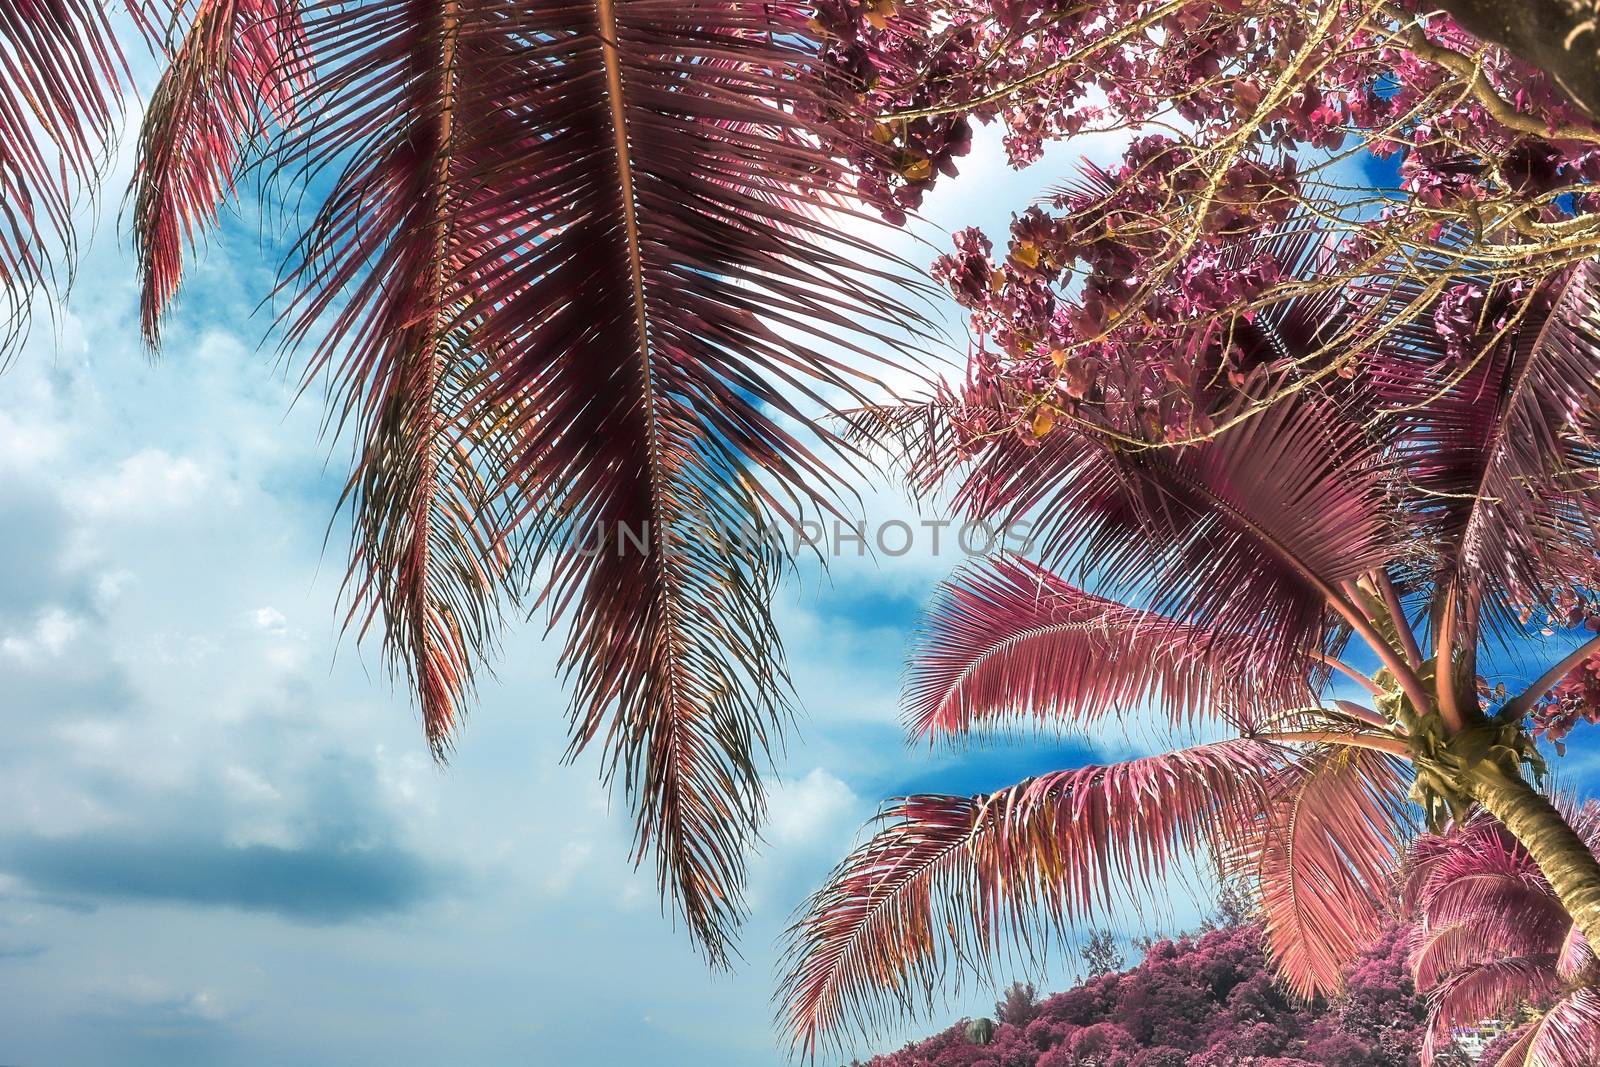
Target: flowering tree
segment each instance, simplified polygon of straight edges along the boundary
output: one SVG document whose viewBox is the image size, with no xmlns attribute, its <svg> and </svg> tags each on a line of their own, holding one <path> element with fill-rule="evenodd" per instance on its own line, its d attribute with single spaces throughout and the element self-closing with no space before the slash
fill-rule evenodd
<svg viewBox="0 0 1600 1067">
<path fill-rule="evenodd" d="M 1382 329 L 1395 332 L 1420 319 L 1454 313 L 1457 333 L 1471 333 L 1485 284 L 1539 287 L 1595 253 L 1600 226 L 1591 184 L 1600 166 L 1600 132 L 1564 81 L 1473 38 L 1454 21 L 1405 3 L 1148 2 L 1063 4 L 1006 0 L 942 0 L 903 9 L 881 3 L 828 4 L 820 18 L 835 76 L 861 97 L 839 126 L 891 149 L 853 156 L 862 191 L 893 219 L 916 207 L 932 185 L 955 175 L 975 122 L 1000 122 L 1013 164 L 1036 161 L 1045 142 L 1093 130 L 1128 129 L 1135 134 L 1120 165 L 1099 170 L 1015 216 L 1008 246 L 998 254 L 977 231 L 963 231 L 936 273 L 969 309 L 981 344 L 974 376 L 1006 391 L 1019 428 L 1097 418 L 1107 388 L 1116 400 L 1180 407 L 1198 375 L 1233 372 L 1227 323 L 1244 310 L 1352 286 L 1384 292 Z M 1315 223 L 1324 246 L 1310 274 L 1242 243 L 1292 216 Z M 1336 351 L 1358 360 L 1380 325 L 1364 315 L 1320 339 L 1313 359 Z M 1154 381 L 1113 389 L 1129 358 L 1158 373 Z M 1166 410 L 1168 440 L 1208 432 Z M 1336 373 L 1338 361 L 1321 360 L 1323 373 Z M 1166 361 L 1140 355 L 1164 348 Z"/>
<path fill-rule="evenodd" d="M 986 1046 L 966 1042 L 962 1025 L 866 1062 L 870 1067 L 1416 1067 L 1425 1032 L 1426 1001 L 1414 990 L 1407 968 L 1407 927 L 1392 922 L 1378 942 L 1348 969 L 1344 994 L 1333 1001 L 1307 1005 L 1294 1000 L 1274 981 L 1263 952 L 1260 927 L 1247 923 L 1154 943 L 1138 966 L 1091 977 L 1073 989 L 1043 999 L 1025 1023 L 1001 1023 Z M 1441 1055 L 1438 1067 L 1463 1062 Z"/>
</svg>

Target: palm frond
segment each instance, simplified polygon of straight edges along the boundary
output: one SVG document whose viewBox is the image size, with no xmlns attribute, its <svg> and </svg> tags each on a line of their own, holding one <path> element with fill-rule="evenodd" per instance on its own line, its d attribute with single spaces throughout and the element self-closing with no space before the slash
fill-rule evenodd
<svg viewBox="0 0 1600 1067">
<path fill-rule="evenodd" d="M 1551 957 L 1524 957 L 1503 955 L 1453 975 L 1428 993 L 1429 1013 L 1422 1055 L 1424 1063 L 1431 1063 L 1442 1042 L 1448 1042 L 1452 1028 L 1476 1023 L 1503 1015 L 1524 1002 L 1548 996 L 1557 989 Z M 1530 1047 L 1539 1043 L 1537 1037 L 1530 1042 Z"/>
<path fill-rule="evenodd" d="M 1538 871 L 1514 870 L 1495 870 L 1485 863 L 1449 878 L 1449 882 L 1430 892 L 1428 905 L 1424 912 L 1423 921 L 1432 927 L 1443 927 L 1470 920 L 1485 913 L 1503 916 L 1505 921 L 1527 926 L 1536 925 L 1557 943 L 1565 933 L 1569 920 L 1564 920 L 1558 899 Z M 1546 942 L 1546 949 L 1554 952 L 1554 945 Z"/>
<path fill-rule="evenodd" d="M 1564 982 L 1573 983 L 1583 979 L 1593 979 L 1600 960 L 1579 926 L 1569 920 L 1566 931 L 1561 939 L 1556 965 L 1558 977 Z"/>
<path fill-rule="evenodd" d="M 437 757 L 444 758 L 460 725 L 479 664 L 496 647 L 506 600 L 512 599 L 513 548 L 499 539 L 500 507 L 487 473 L 501 469 L 517 446 L 507 429 L 513 411 L 496 420 L 485 419 L 474 400 L 475 385 L 485 360 L 461 349 L 454 336 L 435 344 L 433 363 L 415 366 L 416 380 L 392 391 L 372 426 L 360 462 L 346 490 L 356 518 L 346 592 L 350 602 L 349 617 L 364 632 L 381 622 L 385 653 L 419 700 L 425 733 Z"/>
<path fill-rule="evenodd" d="M 119 98 L 131 79 L 102 3 L 97 0 L 11 0 L 0 9 L 0 286 L 7 306 L 0 322 L 0 357 L 6 354 L 25 326 L 33 293 L 39 284 L 56 280 L 56 253 L 73 251 L 72 213 L 77 197 L 108 157 L 120 113 Z"/>
<path fill-rule="evenodd" d="M 1527 1047 L 1526 1062 L 1530 1067 L 1587 1067 L 1595 1062 L 1595 1051 L 1600 1045 L 1600 990 L 1585 987 L 1562 997 L 1537 1020 Z"/>
<path fill-rule="evenodd" d="M 1268 948 L 1279 978 L 1303 1000 L 1341 989 L 1343 971 L 1382 931 L 1386 911 L 1376 888 L 1390 884 L 1414 827 L 1414 815 L 1406 799 L 1407 773 L 1401 761 L 1384 753 L 1332 746 L 1314 749 L 1278 774 L 1270 789 L 1273 800 L 1256 827 L 1241 836 L 1231 862 L 1254 872 L 1259 882 Z"/>
<path fill-rule="evenodd" d="M 1439 349 L 1439 341 L 1409 335 L 1373 357 L 1375 383 L 1388 393 L 1404 429 L 1400 439 L 1408 480 L 1409 507 L 1439 546 L 1443 581 L 1458 581 L 1466 574 L 1477 576 L 1490 620 L 1509 621 L 1517 605 L 1547 602 L 1557 589 L 1592 580 L 1596 525 L 1600 518 L 1600 447 L 1593 412 L 1600 409 L 1600 290 L 1594 264 L 1585 261 L 1529 292 L 1493 292 L 1485 298 L 1482 346 L 1454 361 Z M 1507 330 L 1496 340 L 1498 322 Z"/>
<path fill-rule="evenodd" d="M 427 736 L 437 753 L 447 749 L 478 659 L 492 643 L 509 566 L 491 505 L 511 434 L 481 400 L 489 354 L 471 343 L 473 262 L 482 252 L 483 207 L 493 194 L 480 175 L 504 150 L 489 139 L 515 129 L 507 118 L 460 121 L 470 108 L 492 109 L 494 86 L 465 82 L 464 72 L 505 60 L 498 18 L 450 2 L 421 17 L 413 4 L 386 2 L 309 9 L 297 48 L 335 59 L 304 72 L 303 123 L 289 128 L 277 149 L 279 167 L 326 153 L 346 161 L 291 263 L 288 338 L 293 343 L 311 334 L 338 298 L 344 297 L 314 349 L 312 375 L 337 361 L 342 402 L 331 418 L 357 428 L 357 464 L 345 493 L 355 511 L 351 569 L 346 581 L 353 619 L 365 631 L 380 618 L 386 653 L 397 672 L 415 684 Z"/>
<path fill-rule="evenodd" d="M 134 207 L 132 230 L 141 273 L 141 329 L 152 349 L 159 343 L 161 320 L 180 286 L 186 252 L 215 221 L 220 204 L 233 190 L 244 152 L 275 124 L 291 120 L 309 60 L 304 54 L 298 0 L 177 0 L 174 20 L 189 19 L 189 28 L 172 52 L 147 108 L 140 133 L 137 166 L 131 189 Z"/>
<path fill-rule="evenodd" d="M 1412 968 L 1419 989 L 1429 989 L 1430 1014 L 1423 1058 L 1429 1064 L 1453 1028 L 1496 1017 L 1525 1000 L 1535 1002 L 1562 988 L 1592 990 L 1594 953 L 1525 848 L 1497 821 L 1481 811 L 1441 833 L 1420 838 L 1412 847 L 1404 895 L 1416 921 Z M 1568 1005 L 1557 1017 L 1553 1031 L 1545 1032 L 1546 1015 L 1528 1026 L 1498 1062 L 1506 1064 L 1585 1062 L 1564 1060 L 1573 1047 L 1566 1038 L 1573 1026 L 1584 1027 L 1585 1007 Z M 1596 836 L 1595 808 L 1559 795 L 1551 800 L 1585 840 L 1592 844 Z"/>
<path fill-rule="evenodd" d="M 1413 842 L 1408 851 L 1401 898 L 1407 911 L 1420 914 L 1434 905 L 1437 894 L 1465 875 L 1476 875 L 1486 868 L 1492 873 L 1538 878 L 1538 872 L 1531 859 L 1504 827 L 1488 813 L 1478 810 L 1465 819 L 1448 825 L 1443 832 L 1423 835 Z"/>
<path fill-rule="evenodd" d="M 1043 562 L 1057 570 L 1069 566 L 1112 596 L 1134 599 L 1170 616 L 1256 647 L 1259 658 L 1292 675 L 1303 671 L 1305 652 L 1320 648 L 1331 632 L 1325 606 L 1341 582 L 1382 566 L 1401 551 L 1385 491 L 1386 461 L 1378 444 L 1332 400 L 1302 393 L 1283 400 L 1201 443 L 1178 447 L 1136 447 L 1073 429 L 1054 431 L 1037 445 L 1003 438 L 981 456 L 958 494 L 976 517 L 1007 523 L 1029 518 Z"/>
<path fill-rule="evenodd" d="M 1431 927 L 1421 930 L 1413 949 L 1411 963 L 1413 975 L 1418 989 L 1432 989 L 1457 973 L 1507 955 L 1548 958 L 1552 939 L 1548 930 L 1537 925 L 1525 925 L 1515 918 L 1490 911 L 1481 911 L 1449 925 Z M 1563 936 L 1558 933 L 1555 940 L 1560 944 Z"/>
<path fill-rule="evenodd" d="M 1537 1021 L 1526 1023 L 1511 1032 L 1515 1035 L 1511 1043 L 1499 1052 L 1493 1062 L 1484 1061 L 1484 1067 L 1528 1067 L 1528 1048 L 1538 1033 Z M 1430 1042 L 1425 1039 L 1420 1061 L 1423 1067 L 1431 1067 L 1438 1052 L 1437 1041 Z"/>
<path fill-rule="evenodd" d="M 914 647 L 905 698 L 905 719 L 914 737 L 964 733 L 982 724 L 1029 716 L 1044 722 L 1087 726 L 1109 712 L 1128 712 L 1152 704 L 1178 725 L 1216 717 L 1243 729 L 1313 703 L 1308 669 L 1298 681 L 1255 661 L 1251 645 L 1164 616 L 1086 593 L 1043 568 L 1017 558 L 1005 557 L 966 568 L 941 588 Z"/>
<path fill-rule="evenodd" d="M 1077 920 L 1120 899 L 1159 896 L 1158 880 L 1178 857 L 1209 846 L 1258 814 L 1267 801 L 1272 772 L 1288 758 L 1283 748 L 1246 740 L 1230 740 L 1122 763 L 1047 774 L 985 797 L 913 796 L 893 803 L 880 818 L 888 825 L 843 861 L 788 933 L 787 974 L 778 993 L 780 1021 L 798 1050 L 813 1055 L 830 1033 L 852 1023 L 865 1027 L 899 1010 L 929 1006 L 950 968 L 982 968 L 1007 946 L 1026 952 L 1070 929 Z"/>
<path fill-rule="evenodd" d="M 761 818 L 761 767 L 789 715 L 787 677 L 768 609 L 786 556 L 766 532 L 804 511 L 839 507 L 838 466 L 853 461 L 852 450 L 807 413 L 865 401 L 871 380 L 859 364 L 888 349 L 914 316 L 890 291 L 903 269 L 846 228 L 830 203 L 843 178 L 810 132 L 827 105 L 802 75 L 814 56 L 812 32 L 791 6 L 712 0 L 600 0 L 559 6 L 452 0 L 420 14 L 408 0 L 367 0 L 306 10 L 303 47 L 315 58 L 296 122 L 274 147 L 277 172 L 312 181 L 330 160 L 339 167 L 283 278 L 288 343 L 316 338 L 309 373 L 332 376 L 334 425 L 356 425 L 362 468 L 387 467 L 397 455 L 442 456 L 438 426 L 458 422 L 467 441 L 492 424 L 499 445 L 472 455 L 493 502 L 487 545 L 522 548 L 511 567 L 546 578 L 541 603 L 570 626 L 564 661 L 573 690 L 573 753 L 601 738 L 606 772 L 636 806 L 638 858 L 654 857 L 661 884 L 713 961 L 725 961 L 741 910 L 744 852 Z M 381 518 L 358 520 L 358 561 L 370 567 L 427 538 L 383 531 L 417 530 L 433 478 L 361 472 L 358 503 Z M 418 631 L 412 617 L 441 590 L 391 597 L 379 580 L 390 634 Z M 445 348 L 483 358 L 455 398 L 438 399 Z M 457 719 L 458 684 L 428 717 L 436 738 Z M 480 637 L 458 617 L 463 637 L 438 653 L 455 669 Z M 459 529 L 449 540 L 459 558 L 484 547 Z M 484 558 L 477 573 L 492 579 L 501 564 Z M 427 473 L 421 457 L 399 468 Z"/>
<path fill-rule="evenodd" d="M 899 469 L 911 494 L 920 497 L 930 496 L 942 486 L 947 476 L 969 457 L 966 435 L 957 425 L 957 418 L 971 416 L 970 407 L 946 385 L 942 384 L 924 398 L 864 405 L 841 412 L 844 439 L 862 448 L 884 449 L 889 467 Z"/>
</svg>

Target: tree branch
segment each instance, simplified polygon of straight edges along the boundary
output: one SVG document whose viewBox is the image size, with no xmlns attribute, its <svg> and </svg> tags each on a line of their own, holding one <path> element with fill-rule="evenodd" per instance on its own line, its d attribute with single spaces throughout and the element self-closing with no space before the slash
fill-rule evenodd
<svg viewBox="0 0 1600 1067">
<path fill-rule="evenodd" d="M 1410 749 L 1401 739 L 1368 734 L 1343 732 L 1334 730 L 1309 730 L 1269 733 L 1257 735 L 1255 739 L 1279 743 L 1299 742 L 1336 745 L 1366 749 L 1385 753 L 1410 760 Z"/>
<path fill-rule="evenodd" d="M 1353 718 L 1385 730 L 1393 729 L 1389 723 L 1379 714 L 1361 705 L 1341 699 L 1335 699 L 1332 703 L 1336 709 Z"/>
<path fill-rule="evenodd" d="M 1419 667 L 1424 660 L 1415 634 L 1405 614 L 1398 592 L 1386 572 L 1380 570 L 1375 572 L 1374 583 L 1381 595 L 1389 611 L 1408 660 L 1413 667 Z"/>
<path fill-rule="evenodd" d="M 1437 0 L 1437 6 L 1476 37 L 1501 47 L 1526 62 L 1546 72 L 1576 105 L 1592 116 L 1600 116 L 1600 34 L 1596 34 L 1600 4 L 1593 0 Z M 1555 134 L 1539 129 L 1528 131 L 1543 136 L 1567 137 L 1566 129 Z M 1591 130 L 1589 136 L 1574 139 L 1593 140 L 1597 137 Z"/>
<path fill-rule="evenodd" d="M 1314 653 L 1309 657 L 1344 674 L 1359 684 L 1370 694 L 1376 696 L 1384 696 L 1384 690 L 1368 677 L 1352 666 L 1337 658 L 1323 653 Z"/>
<path fill-rule="evenodd" d="M 1537 700 L 1563 679 L 1573 668 L 1600 650 L 1600 634 L 1582 644 L 1550 668 L 1520 694 L 1507 703 L 1502 710 L 1502 715 L 1514 712 L 1517 719 L 1527 714 Z"/>
</svg>

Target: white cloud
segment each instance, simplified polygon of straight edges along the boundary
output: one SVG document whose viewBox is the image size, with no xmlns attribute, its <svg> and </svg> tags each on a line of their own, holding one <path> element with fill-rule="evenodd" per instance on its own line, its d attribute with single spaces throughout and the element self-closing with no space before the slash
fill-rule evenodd
<svg viewBox="0 0 1600 1067">
<path fill-rule="evenodd" d="M 0 652 L 20 661 L 33 661 L 38 659 L 59 657 L 82 629 L 82 620 L 60 607 L 51 607 L 40 613 L 31 629 L 23 633 L 11 633 L 0 639 Z"/>
<path fill-rule="evenodd" d="M 269 633 L 278 634 L 285 632 L 287 623 L 286 617 L 278 610 L 270 606 L 265 606 L 254 611 L 249 615 L 256 627 Z"/>
<path fill-rule="evenodd" d="M 842 836 L 846 838 L 859 822 L 856 817 L 862 802 L 847 784 L 823 768 L 817 767 L 798 780 L 785 783 L 772 791 L 769 800 L 768 840 L 776 847 L 807 847 L 821 842 L 834 843 Z M 847 825 L 850 829 L 841 836 L 841 828 Z"/>
<path fill-rule="evenodd" d="M 194 458 L 183 456 L 174 456 L 159 448 L 145 448 L 117 463 L 114 470 L 91 476 L 72 488 L 67 499 L 80 512 L 96 519 L 170 517 L 172 513 L 192 506 L 211 488 L 213 479 Z"/>
<path fill-rule="evenodd" d="M 206 989 L 187 991 L 177 989 L 170 982 L 140 974 L 132 974 L 117 979 L 101 980 L 91 986 L 90 992 L 99 1004 L 102 1013 L 114 1016 L 133 1015 L 154 1018 L 162 1022 L 187 1021 L 214 1023 L 227 1019 L 230 1015 L 217 992 Z"/>
<path fill-rule="evenodd" d="M 0 409 L 0 470 L 31 471 L 54 460 L 61 454 L 65 436 L 61 428 L 39 421 L 27 420 Z"/>
<path fill-rule="evenodd" d="M 555 896 L 563 895 L 570 890 L 576 877 L 588 866 L 594 854 L 594 849 L 591 843 L 583 841 L 569 841 L 562 847 L 554 865 L 542 881 L 542 887 L 546 893 Z"/>
</svg>

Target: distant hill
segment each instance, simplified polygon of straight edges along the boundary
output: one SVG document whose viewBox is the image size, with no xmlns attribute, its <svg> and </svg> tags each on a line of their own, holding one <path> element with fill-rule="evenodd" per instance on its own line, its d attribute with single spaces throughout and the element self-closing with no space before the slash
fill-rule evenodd
<svg viewBox="0 0 1600 1067">
<path fill-rule="evenodd" d="M 1153 944 L 1139 966 L 1093 978 L 1075 988 L 1040 1001 L 1020 985 L 997 1008 L 995 1025 L 987 1045 L 969 1042 L 967 1019 L 926 1040 L 869 1061 L 865 1067 L 1417 1067 L 1426 1009 L 1408 974 L 1403 930 L 1396 929 L 1348 971 L 1346 992 L 1332 1002 L 1298 1006 L 1274 983 L 1266 967 L 1258 928 L 1247 923 Z M 1455 1056 L 1437 1058 L 1437 1067 L 1469 1062 Z M 973 1026 L 973 1037 L 980 1041 L 989 1028 Z"/>
</svg>

